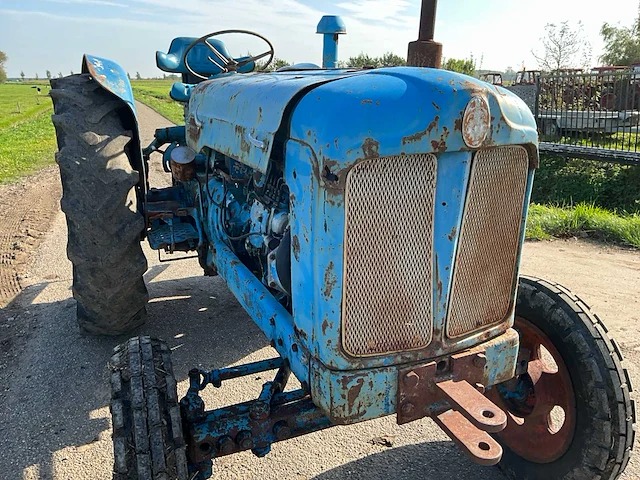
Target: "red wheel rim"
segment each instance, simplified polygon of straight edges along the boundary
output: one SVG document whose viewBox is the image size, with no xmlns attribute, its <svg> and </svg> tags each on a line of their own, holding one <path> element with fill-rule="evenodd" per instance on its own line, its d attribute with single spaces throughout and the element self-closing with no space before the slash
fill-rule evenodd
<svg viewBox="0 0 640 480">
<path fill-rule="evenodd" d="M 520 332 L 520 348 L 531 352 L 528 367 L 528 373 L 505 384 L 505 388 L 493 388 L 491 396 L 494 401 L 507 412 L 507 427 L 498 435 L 502 443 L 519 456 L 534 463 L 550 463 L 561 457 L 569 448 L 573 440 L 576 422 L 576 410 L 574 390 L 569 373 L 561 356 L 551 341 L 541 330 L 525 319 L 516 316 L 514 328 Z M 509 384 L 515 389 L 516 385 L 520 386 L 514 396 L 509 390 Z M 564 413 L 564 420 L 560 411 L 558 406 Z"/>
</svg>

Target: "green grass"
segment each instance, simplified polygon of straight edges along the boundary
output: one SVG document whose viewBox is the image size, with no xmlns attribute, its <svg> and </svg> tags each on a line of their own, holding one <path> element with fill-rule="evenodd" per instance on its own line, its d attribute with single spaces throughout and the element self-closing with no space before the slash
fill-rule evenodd
<svg viewBox="0 0 640 480">
<path fill-rule="evenodd" d="M 54 153 L 57 149 L 54 128 L 50 118 L 51 108 L 35 115 L 28 119 L 0 130 L 0 183 L 6 183 L 17 180 L 21 177 L 35 172 L 43 167 L 54 163 Z"/>
<path fill-rule="evenodd" d="M 171 86 L 174 82 L 173 80 L 132 80 L 132 88 L 136 99 L 159 113 L 174 123 L 179 124 L 184 124 L 184 110 L 182 104 L 174 101 L 169 97 L 169 93 Z"/>
<path fill-rule="evenodd" d="M 39 85 L 42 92 L 38 95 L 35 85 L 18 83 L 11 83 L 7 84 L 0 84 L 0 131 L 15 123 L 20 122 L 38 115 L 43 112 L 52 108 L 52 104 L 51 99 L 48 95 L 48 87 L 43 84 Z"/>
<path fill-rule="evenodd" d="M 621 214 L 598 207 L 592 204 L 581 203 L 573 207 L 563 207 L 534 204 L 530 205 L 527 229 L 527 239 L 548 239 L 552 237 L 561 237 L 584 236 L 603 241 L 617 243 L 640 248 L 640 214 Z"/>
<path fill-rule="evenodd" d="M 38 95 L 32 84 L 0 84 L 0 183 L 7 183 L 18 179 L 54 162 L 54 153 L 57 149 L 54 128 L 51 122 L 52 102 L 48 94 L 48 84 L 44 82 L 38 82 L 42 92 Z"/>
</svg>

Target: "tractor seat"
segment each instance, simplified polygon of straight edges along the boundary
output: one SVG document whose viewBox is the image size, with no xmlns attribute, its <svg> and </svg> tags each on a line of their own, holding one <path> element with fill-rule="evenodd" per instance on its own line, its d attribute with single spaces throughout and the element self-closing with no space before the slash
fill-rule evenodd
<svg viewBox="0 0 640 480">
<path fill-rule="evenodd" d="M 156 51 L 156 63 L 158 68 L 163 71 L 171 73 L 178 73 L 183 75 L 183 79 L 191 83 L 192 77 L 189 73 L 184 62 L 184 54 L 189 45 L 197 39 L 192 37 L 177 37 L 171 43 L 168 53 Z M 204 76 L 212 76 L 221 73 L 221 69 L 207 59 L 210 56 L 218 61 L 212 51 L 201 43 L 193 48 L 189 53 L 189 63 L 192 69 Z M 214 38 L 209 41 L 220 53 L 228 58 L 232 58 L 225 45 L 222 41 Z M 251 73 L 255 68 L 255 63 L 251 62 L 238 70 L 241 73 Z M 245 60 L 248 56 L 234 59 L 237 61 Z M 196 83 L 203 80 L 197 79 Z M 186 80 L 185 76 L 190 78 Z"/>
</svg>

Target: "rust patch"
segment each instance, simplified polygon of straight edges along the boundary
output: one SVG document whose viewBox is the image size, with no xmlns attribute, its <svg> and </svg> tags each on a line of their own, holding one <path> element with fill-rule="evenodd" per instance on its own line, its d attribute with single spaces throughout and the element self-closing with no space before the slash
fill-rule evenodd
<svg viewBox="0 0 640 480">
<path fill-rule="evenodd" d="M 251 146 L 247 141 L 245 137 L 245 128 L 239 125 L 235 125 L 235 132 L 238 137 L 239 137 L 240 141 L 240 147 L 241 151 L 247 154 L 249 154 L 251 149 Z"/>
<path fill-rule="evenodd" d="M 438 105 L 434 102 L 432 102 L 432 106 L 433 105 L 435 109 L 439 111 L 440 109 L 439 105 Z"/>
<path fill-rule="evenodd" d="M 403 137 L 402 141 L 403 145 L 410 143 L 414 143 L 419 142 L 426 136 L 430 136 L 433 130 L 437 132 L 439 128 L 439 122 L 440 118 L 437 114 L 434 119 L 428 126 L 424 131 L 420 131 L 408 136 Z"/>
<path fill-rule="evenodd" d="M 350 414 L 354 409 L 355 404 L 362 389 L 364 382 L 362 378 L 359 378 L 356 382 L 356 384 L 349 388 L 347 395 L 347 404 Z M 356 410 L 360 410 L 357 407 Z"/>
<path fill-rule="evenodd" d="M 462 125 L 463 121 L 462 118 L 456 118 L 454 122 L 454 131 L 462 131 Z"/>
<path fill-rule="evenodd" d="M 448 235 L 448 239 L 451 241 L 453 241 L 456 236 L 457 232 L 457 228 L 458 227 L 454 226 L 451 231 Z"/>
<path fill-rule="evenodd" d="M 438 116 L 436 116 L 432 122 L 429 125 L 426 130 L 428 134 L 431 134 L 432 130 L 438 131 L 438 125 L 440 117 Z"/>
<path fill-rule="evenodd" d="M 339 142 L 337 137 L 334 141 L 334 144 L 337 151 L 339 148 Z"/>
<path fill-rule="evenodd" d="M 379 142 L 371 137 L 366 138 L 361 147 L 364 154 L 364 159 L 375 158 L 380 158 L 379 151 Z"/>
<path fill-rule="evenodd" d="M 299 239 L 297 235 L 294 235 L 292 239 L 292 248 L 295 258 L 299 261 L 300 248 L 300 244 Z"/>
<path fill-rule="evenodd" d="M 447 146 L 446 142 L 449 134 L 449 129 L 448 131 L 447 127 L 443 127 L 443 132 L 440 137 L 440 140 L 433 140 L 431 143 L 434 152 L 445 152 L 447 147 Z"/>
<path fill-rule="evenodd" d="M 200 127 L 195 123 L 195 119 L 192 115 L 189 119 L 187 130 L 187 134 L 189 138 L 193 143 L 197 143 L 199 138 L 200 132 Z"/>
<path fill-rule="evenodd" d="M 297 336 L 306 340 L 308 339 L 308 335 L 307 334 L 304 330 L 300 329 L 294 324 L 294 331 Z"/>
<path fill-rule="evenodd" d="M 322 324 L 322 331 L 323 335 L 326 335 L 326 329 L 328 328 L 329 324 L 327 321 L 327 319 L 325 318 Z"/>
<path fill-rule="evenodd" d="M 364 105 L 369 104 L 373 104 L 373 101 L 369 99 L 366 99 L 362 100 L 361 104 Z"/>
<path fill-rule="evenodd" d="M 331 260 L 325 272 L 324 279 L 325 288 L 324 293 L 325 298 L 330 298 L 333 289 L 337 282 L 337 278 L 333 272 L 334 264 Z"/>
</svg>

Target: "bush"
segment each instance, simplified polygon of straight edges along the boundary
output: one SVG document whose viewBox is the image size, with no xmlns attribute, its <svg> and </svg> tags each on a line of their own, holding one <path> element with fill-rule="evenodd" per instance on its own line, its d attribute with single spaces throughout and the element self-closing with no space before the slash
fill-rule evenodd
<svg viewBox="0 0 640 480">
<path fill-rule="evenodd" d="M 531 200 L 535 203 L 570 206 L 582 203 L 592 204 L 609 210 L 630 213 L 640 213 L 640 166 L 627 166 L 610 163 L 578 159 L 567 159 L 559 157 L 541 156 L 540 167 L 536 173 Z"/>
</svg>

